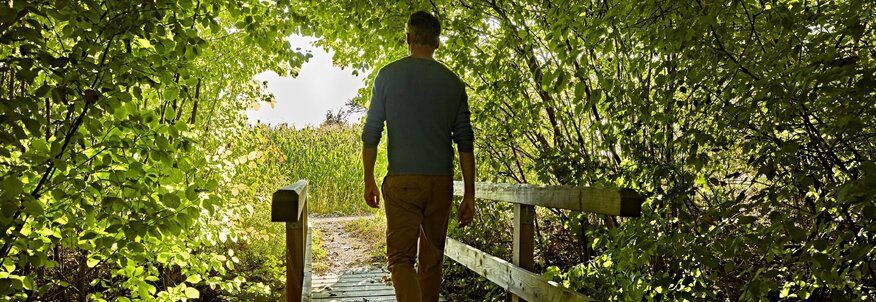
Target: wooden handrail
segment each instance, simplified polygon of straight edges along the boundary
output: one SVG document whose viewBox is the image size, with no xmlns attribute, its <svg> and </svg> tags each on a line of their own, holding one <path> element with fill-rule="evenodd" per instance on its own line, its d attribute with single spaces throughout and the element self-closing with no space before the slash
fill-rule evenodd
<svg viewBox="0 0 876 302">
<path fill-rule="evenodd" d="M 639 217 L 644 198 L 632 189 L 611 189 L 570 186 L 552 186 L 519 184 L 476 183 L 475 198 L 495 200 L 514 203 L 514 219 L 512 249 L 512 264 L 448 237 L 445 249 L 445 255 L 488 279 L 512 293 L 512 301 L 593 301 L 589 297 L 559 286 L 555 283 L 544 280 L 533 272 L 534 266 L 534 232 L 535 206 L 563 209 L 620 216 Z M 462 182 L 454 181 L 454 195 L 461 197 L 464 193 L 464 186 Z"/>
<path fill-rule="evenodd" d="M 272 205 L 271 218 L 273 222 L 285 222 L 298 223 L 302 216 L 306 216 L 307 186 L 307 180 L 300 180 L 290 185 L 281 188 L 274 193 L 272 197 Z"/>
<path fill-rule="evenodd" d="M 292 302 L 309 301 L 310 285 L 310 268 L 311 246 L 311 237 L 307 218 L 308 214 L 307 207 L 307 180 L 300 180 L 290 185 L 279 189 L 272 195 L 271 216 L 272 222 L 286 222 L 286 302 Z"/>
<path fill-rule="evenodd" d="M 553 186 L 522 184 L 503 184 L 478 182 L 476 186 L 476 198 L 496 200 L 529 205 L 586 212 L 629 217 L 636 217 L 640 216 L 643 197 L 635 191 L 630 189 L 612 189 L 570 186 Z M 454 181 L 454 194 L 460 197 L 463 193 L 464 187 L 462 182 Z"/>
</svg>

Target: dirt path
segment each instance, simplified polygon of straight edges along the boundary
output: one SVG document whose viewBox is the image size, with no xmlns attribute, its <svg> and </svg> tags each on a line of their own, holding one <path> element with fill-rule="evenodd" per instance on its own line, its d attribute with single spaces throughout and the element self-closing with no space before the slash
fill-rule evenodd
<svg viewBox="0 0 876 302">
<path fill-rule="evenodd" d="M 341 224 L 345 222 L 353 221 L 363 219 L 371 218 L 373 216 L 367 215 L 363 216 L 350 216 L 328 217 L 308 217 L 309 221 L 316 227 L 317 224 Z"/>
<path fill-rule="evenodd" d="M 317 230 L 322 238 L 323 244 L 323 249 L 326 253 L 325 259 L 319 261 L 324 267 L 318 272 L 315 270 L 316 275 L 320 276 L 325 275 L 338 275 L 350 270 L 367 270 L 384 267 L 386 265 L 382 263 L 371 263 L 369 260 L 368 244 L 356 236 L 345 230 L 344 226 L 350 222 L 363 219 L 368 219 L 372 216 L 350 216 L 346 217 L 335 217 L 313 218 L 310 220 L 313 229 Z M 315 265 L 320 265 L 315 260 Z"/>
</svg>

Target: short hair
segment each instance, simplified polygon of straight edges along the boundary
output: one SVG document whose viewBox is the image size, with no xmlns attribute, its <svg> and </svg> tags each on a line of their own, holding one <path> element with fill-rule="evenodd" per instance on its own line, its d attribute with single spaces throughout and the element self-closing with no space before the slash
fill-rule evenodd
<svg viewBox="0 0 876 302">
<path fill-rule="evenodd" d="M 424 11 L 418 11 L 410 15 L 407 23 L 406 30 L 411 37 L 411 43 L 433 46 L 437 48 L 439 44 L 439 38 L 441 30 L 440 22 L 436 17 L 429 13 Z"/>
</svg>

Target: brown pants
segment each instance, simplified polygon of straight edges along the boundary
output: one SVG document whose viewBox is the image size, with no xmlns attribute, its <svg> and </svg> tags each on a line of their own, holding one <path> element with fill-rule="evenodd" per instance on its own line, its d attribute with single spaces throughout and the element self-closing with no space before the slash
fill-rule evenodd
<svg viewBox="0 0 876 302">
<path fill-rule="evenodd" d="M 417 301 L 434 302 L 438 301 L 442 277 L 442 265 L 446 234 L 453 193 L 452 176 L 411 176 L 387 176 L 384 180 L 382 189 L 385 202 L 387 222 L 387 249 L 388 265 L 398 301 L 403 302 Z M 414 263 L 418 263 L 416 272 L 414 268 Z"/>
</svg>

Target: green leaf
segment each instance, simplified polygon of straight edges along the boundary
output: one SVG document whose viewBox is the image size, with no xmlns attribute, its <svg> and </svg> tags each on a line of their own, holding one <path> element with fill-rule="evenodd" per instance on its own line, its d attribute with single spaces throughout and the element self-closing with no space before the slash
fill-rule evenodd
<svg viewBox="0 0 876 302">
<path fill-rule="evenodd" d="M 172 120 L 176 118 L 176 111 L 172 108 L 167 108 L 165 111 L 164 115 L 164 119 L 167 120 Z"/>
<path fill-rule="evenodd" d="M 7 175 L 4 179 L 0 180 L 0 189 L 2 189 L 2 193 L 0 195 L 5 199 L 9 199 L 17 196 L 23 192 L 23 184 L 20 179 L 11 175 Z M 8 206 L 3 205 L 4 211 Z"/>
<path fill-rule="evenodd" d="M 33 277 L 29 276 L 24 276 L 24 278 L 22 280 L 22 288 L 26 290 L 30 291 L 35 289 L 36 285 L 34 281 Z"/>
<path fill-rule="evenodd" d="M 50 154 L 48 144 L 46 140 L 41 138 L 36 138 L 31 141 L 31 150 L 34 152 L 38 154 L 49 156 Z"/>
<path fill-rule="evenodd" d="M 191 275 L 187 277 L 186 282 L 193 284 L 197 284 L 198 283 L 202 280 L 200 275 L 198 274 L 194 274 L 196 275 Z"/>
<path fill-rule="evenodd" d="M 826 250 L 828 245 L 826 240 L 822 239 L 817 239 L 812 242 L 814 248 L 818 251 L 822 251 Z"/>
<path fill-rule="evenodd" d="M 166 88 L 164 92 L 164 99 L 167 100 L 173 100 L 178 98 L 179 94 L 179 87 L 174 85 L 166 87 Z M 173 108 L 169 108 L 167 109 L 171 109 Z"/>
<path fill-rule="evenodd" d="M 549 281 L 553 280 L 558 277 L 560 277 L 562 273 L 561 272 L 558 266 L 549 266 L 542 275 L 545 280 L 549 280 Z"/>
<path fill-rule="evenodd" d="M 191 287 L 187 287 L 184 291 L 186 296 L 187 297 L 191 299 L 198 299 L 200 296 L 199 291 L 196 289 Z"/>
<path fill-rule="evenodd" d="M 49 95 L 51 93 L 52 87 L 52 86 L 45 84 L 47 85 L 43 85 L 34 92 L 34 97 L 39 98 L 45 97 Z"/>
<path fill-rule="evenodd" d="M 169 208 L 170 208 L 174 209 L 179 207 L 181 203 L 179 196 L 173 193 L 170 193 L 162 195 L 162 203 Z"/>
<path fill-rule="evenodd" d="M 575 94 L 576 99 L 581 100 L 585 97 L 586 93 L 586 83 L 582 82 L 577 82 L 575 86 L 574 94 Z"/>
<path fill-rule="evenodd" d="M 88 231 L 90 232 L 87 232 L 79 238 L 81 239 L 79 240 L 89 240 L 95 238 L 98 234 L 94 232 Z"/>
</svg>

